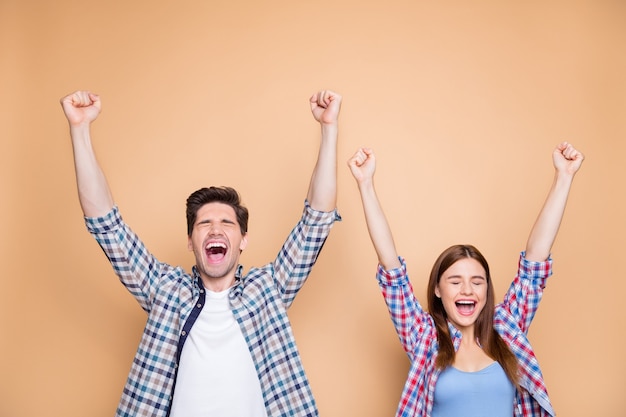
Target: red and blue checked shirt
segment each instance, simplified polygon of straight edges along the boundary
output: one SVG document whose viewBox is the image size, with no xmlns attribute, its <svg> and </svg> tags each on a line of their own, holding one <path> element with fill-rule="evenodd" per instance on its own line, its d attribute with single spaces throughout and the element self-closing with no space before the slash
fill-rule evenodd
<svg viewBox="0 0 626 417">
<path fill-rule="evenodd" d="M 148 314 L 148 319 L 117 409 L 116 416 L 127 417 L 149 416 L 153 417 L 168 416 L 176 378 L 178 358 L 191 328 L 204 304 L 205 292 L 195 266 L 190 275 L 181 268 L 159 262 L 145 247 L 141 241 L 123 221 L 116 206 L 108 215 L 97 218 L 85 218 L 87 228 L 101 246 L 121 281 Z M 229 293 L 230 305 L 247 343 L 258 374 L 268 416 L 318 416 L 318 411 L 298 351 L 287 314 L 287 309 L 306 280 L 335 221 L 342 220 L 336 210 L 329 212 L 315 211 L 306 201 L 302 217 L 289 235 L 274 261 L 260 268 L 252 268 L 245 277 L 241 277 L 242 266 L 238 267 L 238 280 Z"/>
<path fill-rule="evenodd" d="M 433 408 L 435 386 L 440 372 L 434 365 L 438 350 L 437 332 L 433 318 L 422 307 L 414 295 L 412 286 L 409 280 L 404 259 L 400 256 L 401 266 L 387 272 L 379 264 L 377 278 L 397 333 L 402 344 L 409 357 L 411 366 L 395 416 L 410 417 L 429 417 Z M 546 417 L 555 415 L 549 399 L 540 368 L 527 336 L 528 329 L 540 302 L 547 279 L 552 273 L 552 259 L 542 262 L 532 262 L 525 259 L 522 251 L 518 266 L 518 273 L 505 296 L 503 303 L 497 305 L 495 310 L 494 325 L 497 331 L 518 359 L 520 375 L 520 389 L 516 391 L 514 410 L 514 416 Z M 461 332 L 448 322 L 455 349 L 459 347 L 461 340 Z"/>
</svg>

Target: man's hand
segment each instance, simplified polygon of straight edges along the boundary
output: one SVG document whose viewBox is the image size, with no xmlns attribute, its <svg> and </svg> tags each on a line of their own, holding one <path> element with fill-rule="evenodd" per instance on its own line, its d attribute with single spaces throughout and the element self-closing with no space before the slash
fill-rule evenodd
<svg viewBox="0 0 626 417">
<path fill-rule="evenodd" d="M 312 113 L 315 120 L 324 125 L 337 124 L 340 110 L 342 97 L 340 95 L 329 90 L 323 90 L 314 94 L 310 99 L 310 104 Z"/>
<path fill-rule="evenodd" d="M 87 126 L 97 118 L 101 110 L 101 102 L 98 95 L 85 91 L 78 91 L 63 97 L 60 101 L 64 112 L 70 126 L 74 127 L 86 124 Z"/>
</svg>

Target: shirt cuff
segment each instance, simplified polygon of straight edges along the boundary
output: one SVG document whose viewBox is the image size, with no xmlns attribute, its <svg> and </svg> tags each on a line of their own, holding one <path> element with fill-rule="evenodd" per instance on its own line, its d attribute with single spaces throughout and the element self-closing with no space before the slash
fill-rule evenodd
<svg viewBox="0 0 626 417">
<path fill-rule="evenodd" d="M 540 262 L 527 260 L 525 257 L 525 251 L 520 252 L 519 268 L 518 266 L 519 274 L 520 278 L 533 279 L 544 279 L 550 277 L 552 274 L 552 267 L 553 261 L 551 255 L 549 256 L 547 260 Z"/>
<path fill-rule="evenodd" d="M 380 283 L 385 285 L 392 286 L 396 286 L 405 285 L 408 281 L 407 269 L 404 257 L 398 256 L 398 258 L 401 264 L 399 267 L 394 268 L 390 270 L 385 270 L 382 265 L 379 264 L 377 270 L 377 278 Z"/>
<path fill-rule="evenodd" d="M 332 225 L 336 221 L 342 221 L 341 217 L 336 209 L 329 212 L 320 211 L 316 210 L 311 207 L 309 202 L 305 199 L 304 209 L 303 214 L 303 220 L 306 225 L 314 226 L 317 225 Z"/>
<path fill-rule="evenodd" d="M 100 234 L 104 233 L 109 232 L 116 229 L 122 223 L 122 219 L 117 206 L 114 206 L 111 211 L 103 216 L 99 217 L 84 217 L 85 223 L 89 232 L 93 234 Z"/>
</svg>

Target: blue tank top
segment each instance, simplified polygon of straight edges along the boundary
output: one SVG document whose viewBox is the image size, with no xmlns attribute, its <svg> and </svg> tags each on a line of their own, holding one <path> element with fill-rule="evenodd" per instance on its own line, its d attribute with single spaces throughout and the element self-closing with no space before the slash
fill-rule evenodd
<svg viewBox="0 0 626 417">
<path fill-rule="evenodd" d="M 495 362 L 478 372 L 467 372 L 461 371 L 451 366 L 442 371 L 438 379 L 435 387 L 432 417 L 512 417 L 514 404 L 515 388 L 498 362 Z"/>
</svg>

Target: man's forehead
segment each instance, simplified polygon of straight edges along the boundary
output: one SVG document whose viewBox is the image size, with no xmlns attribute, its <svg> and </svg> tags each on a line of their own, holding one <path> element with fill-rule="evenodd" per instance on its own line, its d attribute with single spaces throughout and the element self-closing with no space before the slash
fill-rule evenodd
<svg viewBox="0 0 626 417">
<path fill-rule="evenodd" d="M 225 218 L 236 219 L 235 211 L 233 207 L 227 204 L 219 202 L 212 202 L 204 205 L 199 209 L 197 215 L 198 219 L 208 217 L 216 217 Z"/>
</svg>

